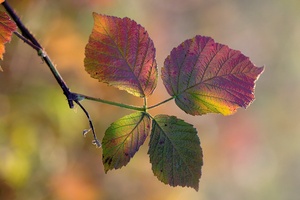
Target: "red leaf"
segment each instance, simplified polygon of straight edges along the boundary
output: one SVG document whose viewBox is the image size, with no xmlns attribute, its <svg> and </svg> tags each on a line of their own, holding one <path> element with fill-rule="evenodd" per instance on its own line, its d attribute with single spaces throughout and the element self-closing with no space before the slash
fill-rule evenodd
<svg viewBox="0 0 300 200">
<path fill-rule="evenodd" d="M 12 34 L 17 28 L 16 24 L 15 24 L 5 12 L 0 12 L 0 59 L 3 59 L 3 55 L 5 52 L 5 46 L 4 46 L 6 43 L 11 41 L 11 38 Z M 1 66 L 0 69 L 1 71 Z"/>
<path fill-rule="evenodd" d="M 178 106 L 188 114 L 196 115 L 200 115 L 208 113 L 221 113 L 225 115 L 233 114 L 238 107 L 247 107 L 254 99 L 254 92 L 255 82 L 264 69 L 263 67 L 259 68 L 252 64 L 248 57 L 244 56 L 240 51 L 230 49 L 228 46 L 213 42 L 215 41 L 209 37 L 198 36 L 185 41 L 177 47 L 173 49 L 165 61 L 162 71 L 162 78 L 165 86 L 168 92 L 171 96 L 175 96 L 175 101 Z"/>
<path fill-rule="evenodd" d="M 136 96 L 143 97 L 150 95 L 156 87 L 157 81 L 157 67 L 155 57 L 155 49 L 153 43 L 145 29 L 134 21 L 128 18 L 121 18 L 110 16 L 100 15 L 93 12 L 94 20 L 95 20 L 94 27 L 85 51 L 86 57 L 84 61 L 85 65 L 85 70 L 94 78 L 128 92 Z"/>
</svg>

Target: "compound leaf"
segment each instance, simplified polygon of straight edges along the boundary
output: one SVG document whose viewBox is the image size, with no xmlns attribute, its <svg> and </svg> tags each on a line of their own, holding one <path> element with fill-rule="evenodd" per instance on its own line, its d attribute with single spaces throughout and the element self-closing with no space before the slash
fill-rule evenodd
<svg viewBox="0 0 300 200">
<path fill-rule="evenodd" d="M 17 28 L 16 24 L 15 24 L 5 12 L 0 12 L 0 57 L 1 61 L 3 59 L 3 55 L 5 52 L 5 46 L 4 46 L 6 43 L 11 41 L 11 38 L 12 34 Z M 0 66 L 0 71 L 2 70 Z M 4 2 L 3 0 L 2 2 Z"/>
<path fill-rule="evenodd" d="M 84 59 L 85 70 L 94 78 L 132 94 L 139 97 L 145 97 L 151 95 L 157 84 L 157 66 L 155 58 L 155 50 L 153 42 L 144 28 L 129 18 L 121 18 L 93 13 L 94 19 L 94 26 L 85 50 L 85 61 Z"/>
<path fill-rule="evenodd" d="M 242 107 L 246 108 L 254 99 L 254 92 L 255 82 L 264 69 L 263 67 L 259 68 L 252 64 L 248 57 L 244 56 L 240 51 L 230 49 L 228 46 L 214 42 L 213 38 L 198 36 L 185 41 L 177 47 L 173 49 L 165 61 L 162 70 L 162 78 L 165 86 L 169 94 L 175 97 L 175 101 L 178 106 L 187 113 L 193 115 L 200 115 L 208 113 L 220 113 L 224 115 L 229 115 L 234 113 L 238 107 Z"/>
<path fill-rule="evenodd" d="M 125 116 L 122 118 L 111 124 L 111 126 L 106 130 L 102 145 L 103 149 L 103 156 L 102 161 L 104 165 L 105 172 L 112 169 L 117 169 L 127 165 L 130 160 L 139 149 L 139 148 L 144 142 L 146 138 L 150 131 L 151 120 L 147 114 L 142 112 L 138 112 Z"/>
<path fill-rule="evenodd" d="M 203 158 L 199 140 L 196 129 L 191 125 L 173 116 L 159 115 L 153 118 L 151 136 L 148 153 L 150 156 L 150 161 L 152 165 L 152 169 L 155 176 L 161 181 L 172 186 L 185 186 L 192 187 L 197 190 L 199 186 L 199 180 L 201 176 L 201 170 L 203 163 Z"/>
</svg>

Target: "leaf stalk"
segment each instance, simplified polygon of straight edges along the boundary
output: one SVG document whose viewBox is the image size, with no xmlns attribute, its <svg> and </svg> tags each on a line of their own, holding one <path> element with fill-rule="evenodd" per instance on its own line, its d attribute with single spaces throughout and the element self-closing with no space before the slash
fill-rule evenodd
<svg viewBox="0 0 300 200">
<path fill-rule="evenodd" d="M 171 97 L 163 101 L 152 106 L 150 106 L 146 109 L 152 109 L 159 106 L 172 100 L 176 97 L 174 96 Z"/>
<path fill-rule="evenodd" d="M 76 98 L 83 100 L 83 99 L 99 102 L 106 104 L 107 104 L 120 107 L 128 109 L 140 111 L 144 111 L 145 110 L 144 107 L 134 106 L 121 103 L 119 103 L 111 101 L 106 100 L 99 98 L 91 97 L 86 95 L 74 93 L 77 97 Z"/>
</svg>

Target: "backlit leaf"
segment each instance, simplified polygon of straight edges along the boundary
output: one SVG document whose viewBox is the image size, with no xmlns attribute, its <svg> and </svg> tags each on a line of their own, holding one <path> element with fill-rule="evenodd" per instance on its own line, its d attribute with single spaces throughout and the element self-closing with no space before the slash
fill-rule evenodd
<svg viewBox="0 0 300 200">
<path fill-rule="evenodd" d="M 6 43 L 11 41 L 11 38 L 12 34 L 17 28 L 16 24 L 15 24 L 5 12 L 0 12 L 0 57 L 1 61 L 3 59 L 3 55 L 5 52 L 5 46 L 4 46 Z M 0 66 L 0 71 L 2 70 Z"/>
<path fill-rule="evenodd" d="M 143 97 L 150 95 L 156 87 L 157 81 L 157 66 L 155 58 L 155 50 L 153 42 L 144 28 L 129 18 L 121 18 L 93 13 L 94 19 L 94 27 L 85 50 L 85 58 L 84 62 L 86 71 L 94 78 L 125 91 L 136 96 Z"/>
<path fill-rule="evenodd" d="M 105 172 L 112 169 L 117 169 L 127 165 L 130 160 L 139 149 L 139 148 L 144 142 L 146 138 L 150 131 L 151 120 L 148 115 L 142 112 L 138 112 L 131 114 L 124 117 L 111 124 L 111 126 L 106 130 L 105 135 L 103 139 L 102 145 L 103 149 L 103 156 L 102 160 L 105 168 Z"/>
<path fill-rule="evenodd" d="M 153 172 L 158 179 L 164 183 L 174 186 L 185 186 L 192 187 L 197 190 L 199 186 L 199 180 L 201 176 L 201 170 L 203 163 L 202 157 L 203 158 L 199 140 L 196 129 L 191 125 L 173 116 L 159 115 L 153 118 L 151 136 L 148 154 L 149 154 Z"/>
<path fill-rule="evenodd" d="M 228 46 L 214 42 L 214 40 L 209 37 L 198 36 L 185 41 L 177 47 L 172 50 L 170 55 L 166 58 L 162 72 L 162 78 L 165 86 L 169 94 L 175 97 L 175 101 L 178 106 L 188 114 L 196 115 L 200 115 L 208 113 L 221 113 L 225 115 L 233 114 L 237 108 L 242 107 L 246 108 L 254 99 L 254 92 L 255 82 L 264 69 L 263 67 L 259 68 L 252 64 L 248 57 L 244 56 L 240 51 L 230 49 Z"/>
</svg>

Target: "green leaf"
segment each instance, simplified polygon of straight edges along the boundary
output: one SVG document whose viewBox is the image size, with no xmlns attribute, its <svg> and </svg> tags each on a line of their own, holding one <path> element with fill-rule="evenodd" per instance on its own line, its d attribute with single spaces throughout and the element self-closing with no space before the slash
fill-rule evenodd
<svg viewBox="0 0 300 200">
<path fill-rule="evenodd" d="M 145 97 L 152 94 L 157 84 L 157 66 L 155 58 L 155 50 L 153 42 L 145 29 L 134 21 L 128 18 L 121 18 L 93 13 L 94 19 L 94 26 L 85 50 L 85 59 L 84 61 L 85 69 L 92 77 L 110 85 L 126 91 L 129 93 L 139 97 Z"/>
<path fill-rule="evenodd" d="M 162 78 L 165 86 L 169 94 L 175 97 L 176 104 L 185 112 L 192 115 L 200 115 L 208 113 L 220 113 L 224 115 L 228 115 L 232 114 L 240 107 L 246 108 L 254 99 L 254 92 L 255 82 L 264 69 L 263 67 L 259 68 L 254 65 L 250 60 L 239 51 L 230 49 L 228 46 L 214 42 L 213 38 L 198 36 L 185 41 L 177 47 L 172 50 L 170 55 L 166 58 L 162 72 Z"/>
<path fill-rule="evenodd" d="M 11 38 L 12 34 L 17 28 L 16 24 L 15 24 L 5 12 L 0 12 L 0 57 L 1 61 L 3 59 L 3 55 L 5 52 L 5 45 L 6 43 L 11 41 Z M 0 66 L 0 71 L 2 71 L 2 69 Z"/>
<path fill-rule="evenodd" d="M 143 112 L 138 112 L 125 116 L 115 122 L 106 130 L 102 145 L 103 149 L 103 154 L 102 161 L 104 165 L 105 172 L 112 169 L 117 169 L 127 165 L 130 160 L 135 154 L 139 149 L 139 148 L 144 142 L 150 131 L 151 120 L 147 114 Z"/>
<path fill-rule="evenodd" d="M 203 157 L 199 139 L 195 128 L 191 125 L 173 116 L 159 115 L 153 118 L 151 136 L 148 153 L 150 156 L 150 161 L 152 165 L 152 169 L 155 176 L 161 181 L 172 186 L 185 186 L 192 187 L 197 190 L 199 186 L 199 180 L 201 176 L 201 170 L 203 163 Z"/>
</svg>

